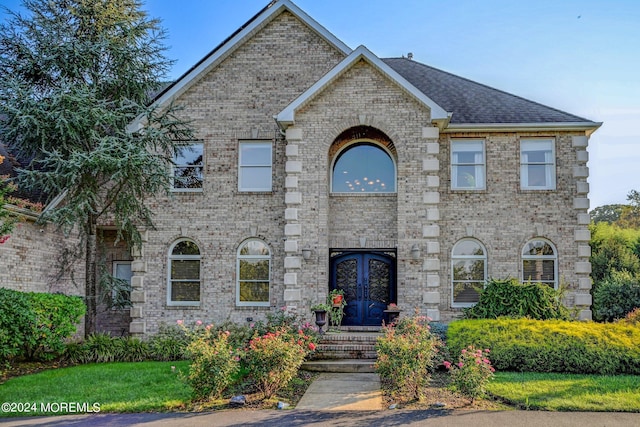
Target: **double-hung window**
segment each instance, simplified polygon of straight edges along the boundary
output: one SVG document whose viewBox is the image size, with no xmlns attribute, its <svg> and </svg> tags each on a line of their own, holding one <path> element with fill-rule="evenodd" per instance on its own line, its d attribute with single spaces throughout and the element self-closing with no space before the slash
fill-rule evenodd
<svg viewBox="0 0 640 427">
<path fill-rule="evenodd" d="M 239 161 L 238 184 L 238 190 L 242 192 L 268 192 L 272 191 L 272 141 L 245 141 L 239 143 Z"/>
<path fill-rule="evenodd" d="M 535 239 L 527 242 L 522 251 L 522 280 L 526 283 L 542 283 L 557 289 L 558 285 L 557 262 L 557 253 L 553 245 L 548 241 L 541 239 Z"/>
<path fill-rule="evenodd" d="M 270 251 L 266 244 L 260 240 L 256 239 L 250 239 L 241 245 L 238 251 L 237 258 L 237 283 L 236 304 L 239 306 L 269 306 L 270 278 L 270 268 L 271 256 Z"/>
<path fill-rule="evenodd" d="M 521 186 L 522 190 L 552 190 L 556 188 L 555 165 L 555 153 L 554 140 L 550 139 L 531 139 L 527 140 L 523 139 L 520 143 L 520 164 Z"/>
<path fill-rule="evenodd" d="M 173 191 L 202 191 L 203 183 L 203 158 L 204 144 L 200 142 L 190 142 L 178 146 L 174 155 L 173 174 Z"/>
<path fill-rule="evenodd" d="M 201 284 L 200 273 L 201 256 L 199 248 L 194 242 L 186 239 L 181 239 L 173 244 L 169 250 L 168 265 L 167 305 L 174 306 L 198 306 L 200 303 Z"/>
<path fill-rule="evenodd" d="M 474 239 L 464 239 L 457 242 L 452 251 L 452 299 L 453 307 L 467 307 L 479 302 L 479 293 L 484 287 L 487 277 L 487 254 L 483 245 L 478 241 Z"/>
<path fill-rule="evenodd" d="M 485 189 L 485 161 L 484 140 L 453 140 L 451 143 L 451 188 L 462 190 L 481 190 Z"/>
</svg>

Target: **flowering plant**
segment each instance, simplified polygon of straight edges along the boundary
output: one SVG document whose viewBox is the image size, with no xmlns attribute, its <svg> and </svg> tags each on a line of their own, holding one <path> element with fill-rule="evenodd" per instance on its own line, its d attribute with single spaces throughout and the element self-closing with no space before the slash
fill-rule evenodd
<svg viewBox="0 0 640 427">
<path fill-rule="evenodd" d="M 254 381 L 257 387 L 263 394 L 265 398 L 270 398 L 282 388 L 286 386 L 296 375 L 308 352 L 316 349 L 313 339 L 302 330 L 298 331 L 297 335 L 293 335 L 284 328 L 275 332 L 269 332 L 262 336 L 256 336 L 249 342 L 245 357 L 250 376 Z"/>
<path fill-rule="evenodd" d="M 421 316 L 417 315 L 400 319 L 397 324 L 384 326 L 383 331 L 384 335 L 378 338 L 376 344 L 377 360 L 375 364 L 375 369 L 382 379 L 390 384 L 394 394 L 399 398 L 404 398 L 408 400 L 421 400 L 424 396 L 423 390 L 429 383 L 435 357 L 438 352 L 439 342 L 438 338 L 431 334 L 430 327 L 428 323 L 430 319 L 425 316 Z"/>
<path fill-rule="evenodd" d="M 489 357 L 490 349 L 476 349 L 472 346 L 468 346 L 467 348 L 462 350 L 458 363 L 454 364 L 448 361 L 444 361 L 444 366 L 451 372 L 451 385 L 454 390 L 469 397 L 473 400 L 477 397 L 484 395 L 486 391 L 486 386 L 493 377 L 495 370 L 492 366 Z"/>
</svg>

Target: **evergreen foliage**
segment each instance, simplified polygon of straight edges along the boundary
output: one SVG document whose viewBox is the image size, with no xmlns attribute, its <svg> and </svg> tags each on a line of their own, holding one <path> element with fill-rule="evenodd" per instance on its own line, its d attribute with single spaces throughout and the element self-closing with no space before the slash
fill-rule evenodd
<svg viewBox="0 0 640 427">
<path fill-rule="evenodd" d="M 170 166 L 180 141 L 191 139 L 191 132 L 187 124 L 176 115 L 177 109 L 173 106 L 159 110 L 148 104 L 150 95 L 164 78 L 171 63 L 163 55 L 165 48 L 162 44 L 164 34 L 157 19 L 149 19 L 138 0 L 67 0 L 63 1 L 23 0 L 27 14 L 9 12 L 9 19 L 0 26 L 0 131 L 11 150 L 33 158 L 32 163 L 20 173 L 20 186 L 54 196 L 64 194 L 64 202 L 43 214 L 43 219 L 52 221 L 67 232 L 78 228 L 85 243 L 87 317 L 86 333 L 95 331 L 96 295 L 96 230 L 99 219 L 107 219 L 118 229 L 118 236 L 133 246 L 141 243 L 140 227 L 152 227 L 152 212 L 145 201 L 156 194 L 169 191 L 171 185 Z M 146 126 L 143 132 L 129 132 L 126 127 L 137 117 L 143 117 Z"/>
</svg>

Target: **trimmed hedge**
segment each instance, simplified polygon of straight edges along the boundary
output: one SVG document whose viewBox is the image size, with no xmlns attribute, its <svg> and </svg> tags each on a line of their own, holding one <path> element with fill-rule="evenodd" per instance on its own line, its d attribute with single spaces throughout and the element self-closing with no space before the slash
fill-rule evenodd
<svg viewBox="0 0 640 427">
<path fill-rule="evenodd" d="M 602 324 L 590 322 L 572 322 L 555 320 L 505 319 L 462 320 L 453 322 L 448 326 L 447 345 L 452 354 L 456 354 L 469 345 L 491 350 L 491 360 L 495 369 L 509 371 L 550 372 L 592 374 L 640 374 L 640 327 L 623 323 L 609 324 Z"/>
<path fill-rule="evenodd" d="M 15 357 L 23 357 L 29 360 L 50 360 L 61 354 L 65 348 L 65 340 L 73 335 L 76 331 L 76 326 L 84 315 L 86 308 L 80 297 L 57 294 L 35 293 L 25 293 L 4 288 L 0 288 L 0 361 Z"/>
</svg>

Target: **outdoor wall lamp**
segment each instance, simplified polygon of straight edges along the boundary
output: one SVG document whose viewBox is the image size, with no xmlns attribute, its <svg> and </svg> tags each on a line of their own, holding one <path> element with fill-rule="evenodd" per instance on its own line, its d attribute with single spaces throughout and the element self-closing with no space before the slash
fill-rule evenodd
<svg viewBox="0 0 640 427">
<path fill-rule="evenodd" d="M 411 249 L 411 258 L 415 260 L 420 259 L 421 253 L 420 247 L 416 244 L 414 244 Z"/>
</svg>

